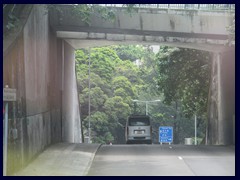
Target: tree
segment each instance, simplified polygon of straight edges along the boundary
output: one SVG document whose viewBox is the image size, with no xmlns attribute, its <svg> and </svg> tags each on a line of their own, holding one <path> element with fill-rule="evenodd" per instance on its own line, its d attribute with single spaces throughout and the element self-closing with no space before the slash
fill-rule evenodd
<svg viewBox="0 0 240 180">
<path fill-rule="evenodd" d="M 157 64 L 155 59 L 155 55 L 153 51 L 150 46 L 146 46 L 145 49 L 142 59 L 142 65 L 140 69 L 140 74 L 141 78 L 144 82 L 142 89 L 145 94 L 145 95 L 154 96 L 159 96 L 159 92 L 158 92 L 156 84 L 157 70 Z M 149 99 L 149 97 L 146 97 L 146 99 Z M 157 99 L 159 99 L 158 97 Z"/>
<path fill-rule="evenodd" d="M 209 53 L 176 48 L 162 47 L 156 57 L 149 46 L 142 46 L 130 47 L 133 49 L 140 49 L 135 54 L 141 54 L 141 65 L 137 66 L 134 62 L 126 59 L 123 60 L 118 57 L 118 50 L 123 52 L 124 47 L 119 48 L 116 46 L 108 46 L 110 47 L 92 48 L 90 52 L 91 84 L 91 122 L 95 124 L 91 126 L 94 142 L 105 143 L 111 141 L 115 143 L 125 143 L 124 136 L 124 126 L 128 117 L 133 111 L 133 104 L 132 99 L 147 100 L 152 100 L 159 99 L 164 100 L 168 104 L 158 103 L 149 106 L 149 114 L 152 118 L 155 142 L 157 142 L 158 128 L 165 125 L 174 127 L 175 139 L 175 143 L 184 142 L 184 137 L 188 137 L 193 133 L 192 116 L 198 109 L 198 113 L 205 112 L 205 104 L 200 104 L 206 101 L 206 95 L 208 91 L 207 77 L 211 63 L 209 61 L 210 57 Z M 76 53 L 76 71 L 78 78 L 78 84 L 80 97 L 81 111 L 85 132 L 88 130 L 88 79 L 88 74 L 89 52 L 86 50 L 78 50 Z M 145 114 L 145 104 L 137 104 L 136 105 L 138 114 Z M 199 126 L 203 132 L 204 121 L 200 120 Z M 193 103 L 192 98 L 197 96 L 197 100 Z"/>
<path fill-rule="evenodd" d="M 116 14 L 117 10 L 111 7 L 106 7 L 99 4 L 70 4 L 72 5 L 67 8 L 71 8 L 72 17 L 73 16 L 74 16 L 81 19 L 81 20 L 89 25 L 91 24 L 91 16 L 96 16 L 101 18 L 105 20 L 106 21 L 115 21 L 116 19 Z M 60 5 L 52 4 L 47 4 L 46 7 L 47 11 L 55 11 L 62 16 L 63 14 L 63 10 L 64 6 Z M 135 9 L 135 5 L 133 4 L 123 4 L 122 7 L 126 7 L 125 10 L 126 13 L 130 15 Z"/>
<path fill-rule="evenodd" d="M 235 14 L 234 14 L 231 25 L 230 25 L 227 27 L 226 28 L 229 34 L 229 38 L 228 41 L 229 39 L 229 43 L 231 46 L 231 41 L 235 41 Z"/>
<path fill-rule="evenodd" d="M 140 75 L 140 69 L 130 61 L 128 60 L 123 60 L 125 61 L 121 60 L 123 61 L 118 61 L 115 66 L 115 76 L 124 76 L 134 85 L 142 84 L 144 83 L 141 78 Z"/>
<path fill-rule="evenodd" d="M 127 72 L 130 77 L 130 73 L 129 69 L 134 69 L 134 64 L 130 64 L 126 63 L 126 67 L 120 58 L 117 56 L 116 51 L 109 47 L 104 47 L 100 48 L 92 48 L 90 52 L 90 58 L 89 56 L 89 52 L 85 50 L 77 50 L 75 55 L 76 59 L 76 70 L 78 81 L 79 92 L 80 96 L 81 116 L 84 122 L 84 126 L 85 132 L 87 132 L 88 126 L 88 106 L 89 90 L 88 86 L 89 80 L 88 74 L 89 62 L 89 57 L 91 62 L 90 66 L 91 70 L 90 79 L 91 88 L 90 92 L 91 112 L 91 123 L 92 121 L 92 115 L 94 119 L 92 123 L 97 123 L 98 117 L 103 117 L 103 114 L 99 113 L 105 113 L 104 118 L 107 122 L 98 124 L 99 125 L 103 125 L 109 128 L 102 128 L 101 131 L 93 129 L 98 126 L 92 126 L 94 134 L 94 142 L 102 143 L 104 141 L 108 141 L 106 137 L 110 138 L 112 142 L 114 140 L 109 137 L 114 137 L 118 142 L 123 140 L 124 135 L 123 132 L 118 133 L 116 130 L 117 129 L 122 131 L 121 127 L 124 123 L 127 117 L 131 113 L 131 108 L 129 104 L 135 92 L 134 88 L 128 78 L 124 76 L 120 76 L 121 72 L 114 70 L 121 66 L 123 72 Z M 98 113 L 95 115 L 96 111 Z M 104 133 L 103 131 L 108 131 Z"/>
<path fill-rule="evenodd" d="M 125 123 L 127 118 L 131 112 L 131 108 L 130 108 L 129 104 L 125 103 L 122 98 L 118 96 L 114 96 L 114 97 L 108 99 L 104 105 L 104 108 L 105 112 L 109 117 L 111 124 L 109 124 L 111 129 L 111 132 L 114 136 L 118 143 L 124 143 L 124 131 L 123 127 Z"/>
<path fill-rule="evenodd" d="M 143 46 L 137 45 L 119 45 L 117 46 L 113 46 L 112 48 L 116 51 L 118 56 L 119 56 L 120 59 L 125 60 L 136 61 L 138 59 L 142 59 L 145 49 L 144 50 Z"/>
<path fill-rule="evenodd" d="M 114 139 L 111 133 L 110 134 L 109 121 L 108 117 L 105 113 L 97 111 L 91 115 L 91 120 L 90 118 L 91 124 L 91 130 L 93 138 L 92 139 L 93 143 L 105 143 L 111 141 L 115 140 Z M 89 117 L 88 116 L 84 122 L 86 123 L 84 123 L 86 127 L 88 126 L 87 122 L 89 121 Z"/>
<path fill-rule="evenodd" d="M 180 100 L 182 104 L 184 113 L 188 118 L 195 114 L 200 115 L 206 113 L 207 107 L 207 99 L 208 95 L 209 83 L 211 68 L 211 55 L 207 52 L 196 50 L 190 49 L 174 48 L 162 47 L 157 55 L 158 67 L 158 87 L 160 91 L 164 93 L 165 99 L 164 101 L 168 104 L 172 103 L 171 102 Z"/>
<path fill-rule="evenodd" d="M 102 79 L 104 81 L 107 83 L 110 83 L 112 79 L 114 71 L 114 65 L 119 59 L 115 52 L 109 48 L 105 47 L 101 48 L 93 48 L 91 51 L 91 65 L 90 67 L 95 74 L 99 75 Z"/>
<path fill-rule="evenodd" d="M 91 110 L 93 111 L 97 111 L 101 110 L 104 104 L 108 97 L 109 96 L 105 95 L 103 91 L 102 91 L 100 87 L 93 87 L 95 88 L 91 88 L 90 94 Z M 82 105 L 83 103 L 83 107 L 88 107 L 88 102 L 89 90 L 90 89 L 86 88 L 82 91 L 81 97 L 80 95 L 80 101 Z"/>
<path fill-rule="evenodd" d="M 115 91 L 121 88 L 122 90 L 123 88 L 128 96 L 133 96 L 135 95 L 134 88 L 133 90 L 132 85 L 130 81 L 124 76 L 117 76 L 119 77 L 115 77 L 112 82 L 112 87 L 113 91 Z"/>
<path fill-rule="evenodd" d="M 164 102 L 170 105 L 173 103 L 175 104 L 175 108 L 174 121 L 173 125 L 175 138 L 174 141 L 175 143 L 179 143 L 182 139 L 184 135 L 189 135 L 185 132 L 186 126 L 186 121 L 191 122 L 193 115 L 197 115 L 198 117 L 202 117 L 206 116 L 207 110 L 207 106 L 210 74 L 211 70 L 211 55 L 207 52 L 197 50 L 189 49 L 177 48 L 161 47 L 161 48 L 156 58 L 158 66 L 158 78 L 157 82 L 159 91 L 164 94 Z M 204 118 L 201 118 L 200 124 L 204 124 Z M 187 132 L 191 134 L 192 127 Z"/>
</svg>

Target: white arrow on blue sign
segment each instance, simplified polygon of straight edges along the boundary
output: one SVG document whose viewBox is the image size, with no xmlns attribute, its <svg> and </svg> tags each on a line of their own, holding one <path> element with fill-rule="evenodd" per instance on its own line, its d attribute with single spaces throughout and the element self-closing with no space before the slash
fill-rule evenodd
<svg viewBox="0 0 240 180">
<path fill-rule="evenodd" d="M 167 126 L 160 126 L 159 129 L 159 142 L 162 143 L 172 143 L 173 141 L 173 127 Z"/>
</svg>

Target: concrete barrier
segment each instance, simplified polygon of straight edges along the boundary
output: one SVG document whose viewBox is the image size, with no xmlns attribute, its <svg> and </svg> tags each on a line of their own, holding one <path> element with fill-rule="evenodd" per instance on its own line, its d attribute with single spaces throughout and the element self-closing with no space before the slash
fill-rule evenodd
<svg viewBox="0 0 240 180">
<path fill-rule="evenodd" d="M 193 143 L 193 142 L 192 138 L 185 138 L 185 145 L 192 145 Z"/>
</svg>

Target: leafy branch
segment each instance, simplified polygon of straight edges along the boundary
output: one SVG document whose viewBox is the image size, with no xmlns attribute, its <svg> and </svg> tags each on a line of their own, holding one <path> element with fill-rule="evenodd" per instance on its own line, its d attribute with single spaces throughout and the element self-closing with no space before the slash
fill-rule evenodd
<svg viewBox="0 0 240 180">
<path fill-rule="evenodd" d="M 18 21 L 19 23 L 19 18 L 15 15 L 15 11 L 17 6 L 16 4 L 3 4 L 4 20 L 4 28 L 6 28 L 6 30 L 10 30 L 14 29 L 17 25 Z"/>
<path fill-rule="evenodd" d="M 75 16 L 81 19 L 81 20 L 89 25 L 92 23 L 90 21 L 91 17 L 92 16 L 96 16 L 101 18 L 105 20 L 106 21 L 115 21 L 116 17 L 116 9 L 112 7 L 106 7 L 96 4 L 76 4 L 69 6 L 71 7 L 71 11 L 73 14 Z M 63 13 L 63 6 L 61 6 L 53 4 L 48 4 L 47 6 L 47 10 L 49 11 L 56 10 L 61 16 Z M 135 12 L 136 10 L 136 5 L 134 4 L 123 4 L 122 7 L 126 7 L 126 12 L 131 15 L 131 13 Z"/>
</svg>

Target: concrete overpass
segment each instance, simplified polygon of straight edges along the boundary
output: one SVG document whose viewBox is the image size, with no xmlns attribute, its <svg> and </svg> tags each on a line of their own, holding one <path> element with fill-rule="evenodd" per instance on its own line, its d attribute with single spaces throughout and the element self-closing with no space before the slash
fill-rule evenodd
<svg viewBox="0 0 240 180">
<path fill-rule="evenodd" d="M 83 48 L 87 45 L 92 46 L 126 43 L 161 44 L 186 47 L 199 49 L 203 49 L 209 51 L 219 51 L 222 45 L 228 44 L 229 34 L 226 29 L 227 26 L 231 25 L 233 16 L 234 15 L 233 11 L 225 10 L 215 11 L 211 10 L 191 9 L 180 9 L 146 8 L 139 8 L 130 15 L 125 12 L 125 8 L 118 7 L 112 7 L 112 11 L 116 11 L 116 18 L 114 22 L 102 20 L 98 14 L 91 15 L 90 22 L 92 23 L 89 25 L 84 22 L 78 17 L 73 15 L 71 6 L 60 6 L 62 10 L 61 14 L 55 11 L 50 13 L 50 24 L 56 33 L 58 37 L 64 39 L 76 49 Z"/>
<path fill-rule="evenodd" d="M 109 7 L 116 12 L 116 18 L 114 22 L 102 20 L 100 16 L 95 14 L 90 17 L 90 26 L 71 13 L 71 6 L 61 6 L 62 12 L 58 13 L 53 11 L 50 14 L 50 24 L 56 33 L 57 37 L 63 39 L 76 49 L 98 46 L 117 44 L 149 44 L 164 45 L 180 47 L 203 50 L 212 52 L 212 59 L 213 63 L 211 87 L 209 94 L 209 110 L 208 135 L 206 141 L 207 144 L 229 144 L 233 143 L 235 134 L 233 134 L 234 130 L 235 104 L 235 54 L 235 41 L 231 40 L 228 32 L 226 28 L 231 25 L 233 21 L 234 11 L 226 10 L 201 9 L 200 7 L 193 6 L 189 9 L 182 7 L 175 8 L 171 5 L 172 8 L 158 7 L 150 8 L 139 8 L 130 15 L 125 12 L 125 8 L 119 7 Z"/>
<path fill-rule="evenodd" d="M 9 161 L 15 161 L 16 167 L 22 167 L 49 145 L 58 142 L 82 143 L 81 125 L 76 84 L 74 50 L 80 48 L 117 44 L 162 44 L 181 47 L 200 49 L 213 52 L 213 58 L 212 83 L 209 95 L 211 99 L 209 106 L 208 144 L 233 144 L 233 117 L 235 113 L 235 64 L 235 46 L 229 47 L 224 44 L 228 44 L 228 34 L 225 27 L 231 23 L 232 15 L 229 11 L 216 12 L 193 10 L 150 9 L 141 9 L 130 17 L 122 11 L 122 8 L 117 8 L 117 22 L 106 22 L 93 15 L 91 27 L 69 15 L 69 6 L 65 7 L 61 17 L 53 12 L 48 15 L 42 5 L 34 5 L 24 11 L 27 15 L 20 29 L 4 39 L 3 86 L 7 85 L 11 88 L 17 89 L 17 102 L 9 108 L 17 110 L 11 116 L 11 128 L 18 130 L 18 136 L 10 146 Z M 9 166 L 9 172 L 15 167 Z"/>
</svg>

